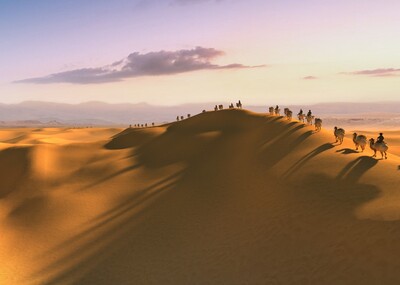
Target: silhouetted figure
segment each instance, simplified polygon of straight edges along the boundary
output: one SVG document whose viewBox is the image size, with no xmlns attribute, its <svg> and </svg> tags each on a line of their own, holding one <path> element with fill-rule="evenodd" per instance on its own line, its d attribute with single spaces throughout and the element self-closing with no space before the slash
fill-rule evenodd
<svg viewBox="0 0 400 285">
<path fill-rule="evenodd" d="M 222 110 L 223 109 L 223 105 L 221 103 L 218 107 L 219 110 Z"/>
<path fill-rule="evenodd" d="M 202 113 L 205 113 L 206 111 L 207 110 L 203 110 Z"/>
<path fill-rule="evenodd" d="M 215 104 L 214 111 L 217 111 L 218 110 L 218 106 L 216 105 Z"/>
<path fill-rule="evenodd" d="M 242 109 L 242 105 L 241 100 L 239 100 L 237 106 L 238 108 Z"/>
<path fill-rule="evenodd" d="M 190 118 L 191 116 L 191 114 L 187 114 L 187 118 Z"/>
<path fill-rule="evenodd" d="M 380 133 L 378 137 L 377 138 L 376 143 L 384 143 L 384 138 L 383 133 Z"/>
<path fill-rule="evenodd" d="M 307 117 L 311 117 L 312 115 L 312 113 L 310 109 L 307 114 Z"/>
<path fill-rule="evenodd" d="M 129 128 L 132 128 L 132 125 L 130 123 Z"/>
<path fill-rule="evenodd" d="M 278 105 L 276 105 L 275 110 L 275 115 L 280 115 L 280 110 Z"/>
<path fill-rule="evenodd" d="M 184 116 L 181 116 L 180 119 L 183 120 L 184 118 Z"/>
<path fill-rule="evenodd" d="M 303 110 L 301 108 L 298 114 L 299 115 L 303 115 Z"/>
<path fill-rule="evenodd" d="M 147 127 L 148 126 L 146 122 L 145 127 Z"/>
<path fill-rule="evenodd" d="M 177 115 L 176 120 L 179 121 L 179 116 L 178 117 Z"/>
<path fill-rule="evenodd" d="M 152 124 L 153 128 L 155 125 L 154 121 Z"/>
</svg>

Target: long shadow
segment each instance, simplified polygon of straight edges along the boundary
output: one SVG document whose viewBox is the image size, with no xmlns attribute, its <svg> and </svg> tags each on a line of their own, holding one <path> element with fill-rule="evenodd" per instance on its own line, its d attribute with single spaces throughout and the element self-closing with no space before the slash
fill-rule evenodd
<svg viewBox="0 0 400 285">
<path fill-rule="evenodd" d="M 334 147 L 331 143 L 327 143 L 318 147 L 304 156 L 290 167 L 283 175 L 285 177 L 291 176 L 293 174 L 301 168 L 302 166 L 313 158 L 325 151 L 326 151 L 333 148 Z"/>
<path fill-rule="evenodd" d="M 37 278 L 44 274 L 55 273 L 58 269 L 72 260 L 79 258 L 83 259 L 79 265 L 71 268 L 64 273 L 58 276 L 47 284 L 57 284 L 62 283 L 71 278 L 72 272 L 79 272 L 83 263 L 92 259 L 92 254 L 88 254 L 82 251 L 83 247 L 90 252 L 90 248 L 95 248 L 99 246 L 106 247 L 114 241 L 115 237 L 125 232 L 133 229 L 136 224 L 141 219 L 146 216 L 148 211 L 152 207 L 138 208 L 142 205 L 158 199 L 167 192 L 174 188 L 178 181 L 181 173 L 175 173 L 139 191 L 139 193 L 130 197 L 117 206 L 100 215 L 90 222 L 90 226 L 77 235 L 65 241 L 44 253 L 43 256 L 47 255 L 54 251 L 58 251 L 70 247 L 72 248 L 68 253 L 41 271 L 39 271 L 29 278 Z M 101 234 L 102 238 L 98 240 L 88 240 L 89 236 L 97 231 L 105 231 Z M 74 248 L 75 243 L 80 243 L 79 248 Z M 114 222 L 114 226 L 108 227 L 112 222 Z M 89 261 L 92 263 L 97 261 Z"/>
<path fill-rule="evenodd" d="M 353 149 L 348 148 L 344 148 L 336 151 L 337 153 L 346 154 L 344 155 L 350 154 L 359 153 L 359 152 Z"/>
<path fill-rule="evenodd" d="M 136 164 L 124 168 L 118 171 L 100 179 L 88 185 L 87 185 L 80 189 L 80 191 L 86 190 L 94 187 L 101 184 L 118 176 L 136 169 L 140 167 L 142 165 L 138 164 Z"/>
<path fill-rule="evenodd" d="M 349 183 L 357 183 L 361 176 L 371 168 L 375 166 L 378 162 L 377 160 L 372 158 L 368 156 L 361 156 L 347 164 L 339 173 L 337 176 L 338 181 L 339 180 L 344 180 Z"/>
<path fill-rule="evenodd" d="M 267 167 L 272 167 L 301 145 L 306 139 L 312 135 L 312 130 L 296 133 L 301 130 L 306 126 L 295 123 L 295 127 L 291 128 L 283 133 L 271 138 L 260 147 L 259 158 L 263 165 Z"/>
</svg>

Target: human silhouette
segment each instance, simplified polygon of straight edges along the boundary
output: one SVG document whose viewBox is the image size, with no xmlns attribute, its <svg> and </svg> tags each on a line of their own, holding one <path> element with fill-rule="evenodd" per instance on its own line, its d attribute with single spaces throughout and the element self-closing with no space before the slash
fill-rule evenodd
<svg viewBox="0 0 400 285">
<path fill-rule="evenodd" d="M 311 117 L 312 115 L 312 113 L 310 109 L 307 114 L 307 117 Z"/>
<path fill-rule="evenodd" d="M 377 138 L 376 143 L 384 143 L 384 138 L 383 133 L 380 133 L 378 137 Z"/>
<path fill-rule="evenodd" d="M 301 108 L 298 114 L 298 115 L 302 115 L 303 114 L 303 110 Z"/>
</svg>

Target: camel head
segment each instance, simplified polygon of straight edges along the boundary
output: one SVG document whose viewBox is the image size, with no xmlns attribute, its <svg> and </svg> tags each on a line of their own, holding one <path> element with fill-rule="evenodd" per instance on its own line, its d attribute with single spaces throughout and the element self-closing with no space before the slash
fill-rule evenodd
<svg viewBox="0 0 400 285">
<path fill-rule="evenodd" d="M 338 129 L 336 125 L 334 128 L 335 131 Z"/>
<path fill-rule="evenodd" d="M 371 138 L 369 139 L 370 143 L 374 144 L 375 142 L 374 138 Z"/>
</svg>

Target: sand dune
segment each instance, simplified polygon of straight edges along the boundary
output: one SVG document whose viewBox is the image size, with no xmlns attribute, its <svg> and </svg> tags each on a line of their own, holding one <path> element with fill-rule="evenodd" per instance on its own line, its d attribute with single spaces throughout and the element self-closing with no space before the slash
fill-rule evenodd
<svg viewBox="0 0 400 285">
<path fill-rule="evenodd" d="M 225 110 L 201 114 L 183 121 L 155 128 L 139 129 L 26 129 L 0 130 L 0 231 L 0 284 L 263 284 L 396 284 L 400 282 L 398 253 L 400 249 L 400 190 L 399 151 L 400 131 L 387 135 L 391 145 L 387 161 L 374 159 L 369 148 L 363 153 L 355 152 L 352 140 L 347 137 L 342 145 L 336 145 L 331 130 L 314 133 L 313 128 L 278 117 L 267 116 L 240 110 Z"/>
</svg>

